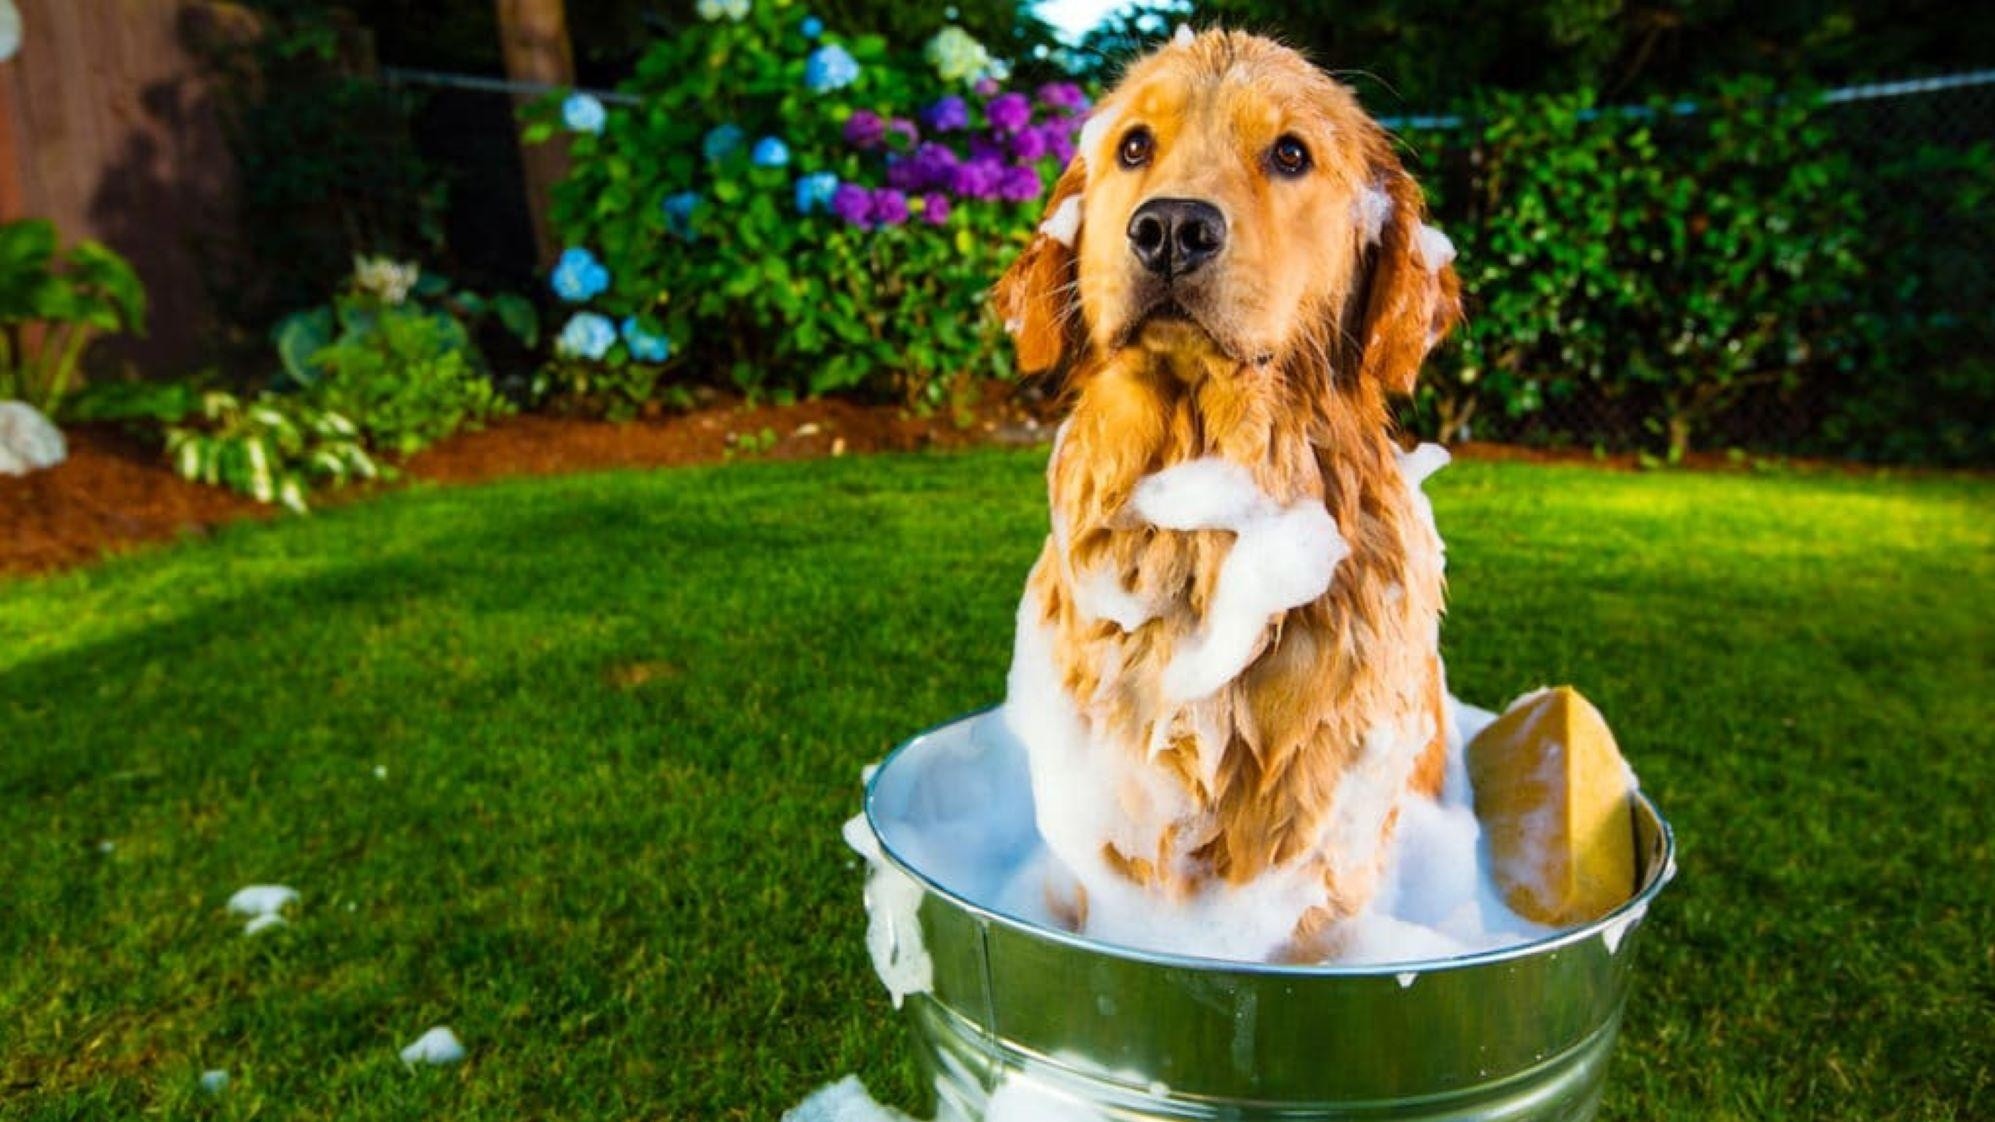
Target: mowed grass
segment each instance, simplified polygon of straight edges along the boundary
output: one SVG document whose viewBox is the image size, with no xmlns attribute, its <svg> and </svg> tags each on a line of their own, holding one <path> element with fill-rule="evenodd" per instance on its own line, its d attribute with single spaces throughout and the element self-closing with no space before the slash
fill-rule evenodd
<svg viewBox="0 0 1995 1122">
<path fill-rule="evenodd" d="M 818 1084 L 856 1070 L 882 1098 L 919 1108 L 923 1083 L 862 948 L 861 876 L 837 831 L 857 806 L 859 769 L 908 733 L 1001 696 L 1015 597 L 1044 530 L 1042 451 L 770 464 L 410 491 L 45 579 L 0 582 L 0 1116 L 19 1118 L 773 1119 Z M 1446 643 L 1455 690 L 1488 705 L 1545 682 L 1575 682 L 1601 706 L 1680 838 L 1682 875 L 1651 915 L 1605 1114 L 1608 1119 L 1974 1119 L 1995 1116 L 1992 820 L 1995 486 L 1985 481 L 1611 474 L 1576 468 L 1462 463 L 1432 481 L 1453 579 Z M 279 881 L 303 893 L 290 926 L 249 939 L 223 905 L 237 887 Z M 456 1067 L 405 1071 L 396 1051 L 436 1023 L 453 1025 L 470 1054 Z M 209 1067 L 234 1077 L 219 1097 L 195 1085 Z"/>
</svg>

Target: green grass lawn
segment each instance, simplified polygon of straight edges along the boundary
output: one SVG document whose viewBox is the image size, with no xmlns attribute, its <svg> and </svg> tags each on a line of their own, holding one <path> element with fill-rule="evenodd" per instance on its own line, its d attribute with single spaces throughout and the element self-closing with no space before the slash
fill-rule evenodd
<svg viewBox="0 0 1995 1122">
<path fill-rule="evenodd" d="M 773 1119 L 819 1083 L 856 1070 L 883 1099 L 920 1106 L 919 1073 L 862 949 L 861 875 L 837 834 L 858 803 L 858 771 L 903 735 L 1001 696 L 1015 598 L 1044 528 L 1042 451 L 598 475 L 392 495 L 45 579 L 0 582 L 0 1071 L 0 1115 L 15 1118 Z M 1575 682 L 1601 706 L 1680 838 L 1682 875 L 1653 912 L 1604 1116 L 1613 1119 L 1964 1119 L 1994 1117 L 1995 739 L 1995 483 L 1607 473 L 1575 468 L 1465 463 L 1432 483 L 1450 552 L 1449 664 L 1456 692 L 1487 705 L 1544 682 Z M 275 880 L 304 894 L 291 926 L 248 939 L 223 906 L 236 887 Z M 451 1024 L 470 1049 L 461 1066 L 405 1071 L 396 1051 L 434 1023 Z M 219 1099 L 195 1088 L 207 1067 L 233 1073 Z"/>
</svg>

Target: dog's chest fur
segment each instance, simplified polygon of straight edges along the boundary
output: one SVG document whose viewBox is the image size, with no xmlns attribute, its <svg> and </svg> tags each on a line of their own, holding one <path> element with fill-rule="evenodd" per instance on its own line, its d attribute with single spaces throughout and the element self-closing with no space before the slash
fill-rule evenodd
<svg viewBox="0 0 1995 1122">
<path fill-rule="evenodd" d="M 1283 371 L 1227 370 L 1201 378 L 1137 350 L 1109 363 L 1085 382 L 1048 468 L 1054 530 L 1028 583 L 1061 682 L 1095 751 L 1118 754 L 1117 767 L 1090 774 L 1115 788 L 1088 794 L 1115 803 L 1120 825 L 1095 856 L 1119 875 L 1180 897 L 1216 880 L 1239 885 L 1273 868 L 1305 867 L 1325 880 L 1330 918 L 1359 909 L 1372 893 L 1401 790 L 1440 785 L 1440 687 L 1436 652 L 1442 585 L 1439 541 L 1414 507 L 1387 435 L 1383 404 L 1361 392 L 1300 394 L 1287 390 Z M 1349 548 L 1323 595 L 1274 619 L 1240 676 L 1205 697 L 1173 702 L 1161 683 L 1173 655 L 1199 632 L 1235 534 L 1157 529 L 1132 514 L 1130 499 L 1146 475 L 1202 457 L 1221 457 L 1245 468 L 1274 504 L 1322 501 Z"/>
</svg>

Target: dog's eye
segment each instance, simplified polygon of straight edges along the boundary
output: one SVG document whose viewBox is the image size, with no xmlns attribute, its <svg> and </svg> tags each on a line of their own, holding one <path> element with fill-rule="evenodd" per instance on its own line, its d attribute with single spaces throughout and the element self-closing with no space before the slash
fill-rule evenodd
<svg viewBox="0 0 1995 1122">
<path fill-rule="evenodd" d="M 1133 169 L 1146 165 L 1152 156 L 1154 148 L 1154 138 L 1147 128 L 1138 127 L 1130 130 L 1123 138 L 1118 149 L 1118 160 L 1124 168 Z"/>
<path fill-rule="evenodd" d="M 1298 176 L 1310 169 L 1311 161 L 1308 149 L 1300 140 L 1291 135 L 1284 135 L 1277 140 L 1271 149 L 1269 157 L 1272 167 L 1281 174 L 1289 176 Z"/>
</svg>

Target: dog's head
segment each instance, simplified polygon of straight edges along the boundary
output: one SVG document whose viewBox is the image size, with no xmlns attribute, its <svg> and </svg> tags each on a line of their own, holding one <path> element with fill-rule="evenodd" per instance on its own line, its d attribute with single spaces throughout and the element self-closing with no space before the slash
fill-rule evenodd
<svg viewBox="0 0 1995 1122">
<path fill-rule="evenodd" d="M 1353 94 L 1283 45 L 1244 33 L 1181 31 L 1169 45 L 1134 64 L 1092 115 L 1049 201 L 1038 235 L 1000 281 L 993 297 L 1028 372 L 1087 354 L 1106 357 L 1129 348 L 1206 357 L 1197 367 L 1238 371 L 1309 369 L 1375 381 L 1385 392 L 1410 393 L 1419 363 L 1460 316 L 1459 291 L 1446 238 L 1422 223 L 1423 195 L 1398 162 L 1386 133 L 1360 109 Z"/>
</svg>

